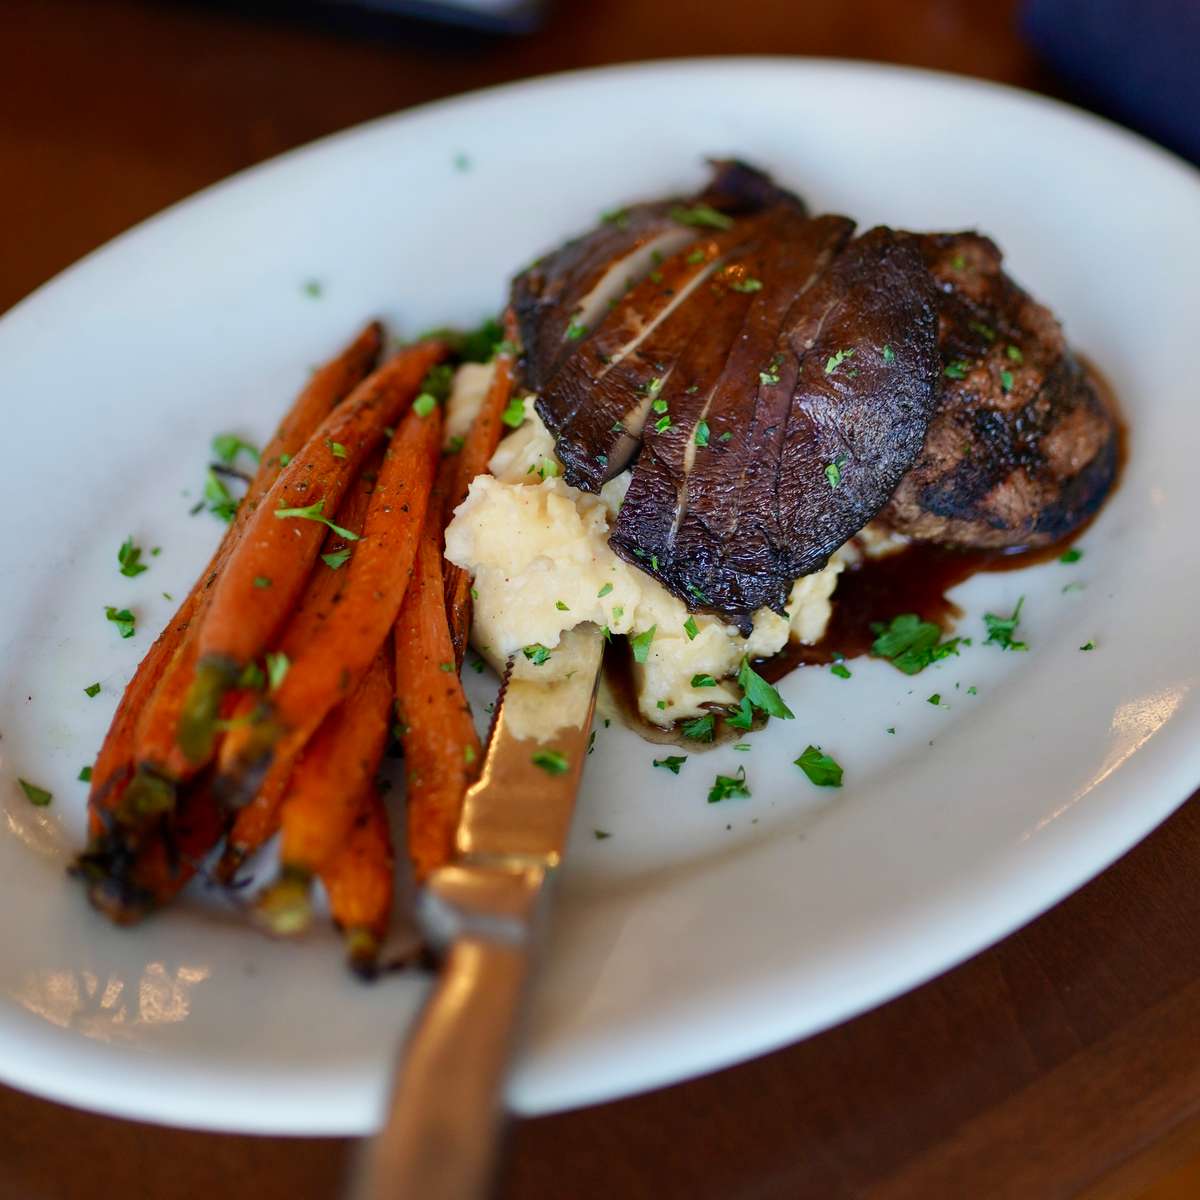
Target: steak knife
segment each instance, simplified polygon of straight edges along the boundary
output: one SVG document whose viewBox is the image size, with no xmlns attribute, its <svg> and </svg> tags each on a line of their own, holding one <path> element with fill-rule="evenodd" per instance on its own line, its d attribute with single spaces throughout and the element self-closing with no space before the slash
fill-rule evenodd
<svg viewBox="0 0 1200 1200">
<path fill-rule="evenodd" d="M 571 630 L 558 651 L 572 668 L 554 682 L 542 683 L 527 670 L 517 678 L 510 659 L 478 782 L 468 790 L 457 831 L 455 861 L 431 874 L 418 902 L 418 920 L 430 946 L 443 956 L 440 975 L 403 1048 L 384 1129 L 362 1152 L 349 1193 L 353 1200 L 475 1200 L 489 1194 L 502 1115 L 501 1093 L 519 1024 L 547 882 L 561 863 L 588 744 L 604 645 L 600 629 L 590 625 Z"/>
</svg>

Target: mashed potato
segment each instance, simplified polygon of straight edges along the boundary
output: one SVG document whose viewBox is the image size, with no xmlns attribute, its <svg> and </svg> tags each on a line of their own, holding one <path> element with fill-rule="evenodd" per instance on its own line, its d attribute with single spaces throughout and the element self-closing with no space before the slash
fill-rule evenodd
<svg viewBox="0 0 1200 1200">
<path fill-rule="evenodd" d="M 769 656 L 783 648 L 791 637 L 811 644 L 822 637 L 831 613 L 830 597 L 848 557 L 839 550 L 824 570 L 798 579 L 792 590 L 786 619 L 765 608 L 756 613 L 749 639 L 711 615 L 690 614 L 685 605 L 648 575 L 625 562 L 608 547 L 608 531 L 629 482 L 627 473 L 609 482 L 597 497 L 564 484 L 552 439 L 527 398 L 523 424 L 500 444 L 488 467 L 492 474 L 477 477 L 446 531 L 446 558 L 472 572 L 475 590 L 473 640 L 478 650 L 499 670 L 509 655 L 530 646 L 534 657 L 516 656 L 515 677 L 555 679 L 572 671 L 575 656 L 565 632 L 586 621 L 632 637 L 654 630 L 644 664 L 635 664 L 635 683 L 641 716 L 661 726 L 701 714 L 706 703 L 736 704 L 742 695 L 732 680 L 743 657 Z M 450 403 L 451 421 L 468 409 L 468 393 L 478 396 L 487 383 L 475 372 L 455 386 Z M 706 674 L 718 681 L 715 687 L 695 688 L 690 680 Z"/>
</svg>

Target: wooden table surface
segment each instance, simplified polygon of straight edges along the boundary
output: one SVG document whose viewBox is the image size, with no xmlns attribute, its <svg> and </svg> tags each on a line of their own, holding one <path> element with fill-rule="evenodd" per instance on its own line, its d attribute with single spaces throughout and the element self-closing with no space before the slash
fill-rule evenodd
<svg viewBox="0 0 1200 1200">
<path fill-rule="evenodd" d="M 1200 808 L 1191 804 L 1090 886 L 1006 941 L 929 985 L 836 1030 L 742 1066 L 653 1094 L 514 1125 L 501 1191 L 506 1200 L 688 1197 L 692 1200 L 916 1200 L 1005 1197 L 1165 1200 L 1200 1195 L 1200 1058 L 1195 1052 L 1200 1024 Z M 992 0 L 811 0 L 718 4 L 639 0 L 557 4 L 541 33 L 510 41 L 403 25 L 366 36 L 258 13 L 140 0 L 0 0 L 0 247 L 0 310 L 103 241 L 183 196 L 270 155 L 368 118 L 463 90 L 551 71 L 630 59 L 718 53 L 818 54 L 914 63 L 1060 93 L 1013 31 L 1013 5 Z M 81 1113 L 0 1088 L 0 1196 L 30 1200 L 178 1200 L 212 1193 L 224 1200 L 334 1198 L 347 1144 L 333 1140 L 256 1139 L 162 1129 Z"/>
</svg>

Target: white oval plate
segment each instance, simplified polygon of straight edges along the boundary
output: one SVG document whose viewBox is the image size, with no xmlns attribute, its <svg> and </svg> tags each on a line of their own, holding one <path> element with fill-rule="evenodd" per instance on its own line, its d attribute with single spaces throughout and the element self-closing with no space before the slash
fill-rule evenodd
<svg viewBox="0 0 1200 1200">
<path fill-rule="evenodd" d="M 118 931 L 90 912 L 63 870 L 83 834 L 84 786 L 78 782 L 135 662 L 205 559 L 219 531 L 211 516 L 189 517 L 213 432 L 232 428 L 262 438 L 309 369 L 376 313 L 405 333 L 496 311 L 510 271 L 620 201 L 698 184 L 705 154 L 736 154 L 767 167 L 820 208 L 916 229 L 982 228 L 1000 241 L 1016 276 L 1064 317 L 1071 340 L 1104 367 L 1128 409 L 1132 451 L 1123 485 L 1085 538 L 1082 562 L 974 578 L 957 592 L 974 647 L 912 679 L 879 662 L 855 662 L 851 681 L 806 669 L 782 689 L 799 718 L 752 737 L 752 753 L 693 754 L 678 778 L 650 766 L 658 751 L 624 730 L 602 728 L 588 769 L 528 1042 L 510 1093 L 520 1110 L 537 1113 L 652 1087 L 762 1052 L 846 1018 L 952 965 L 1056 902 L 1149 832 L 1200 780 L 1196 656 L 1190 648 L 1200 589 L 1193 523 L 1197 439 L 1195 289 L 1200 273 L 1200 190 L 1194 173 L 1158 149 L 1092 117 L 1026 94 L 943 76 L 857 64 L 772 60 L 714 60 L 629 67 L 545 79 L 438 104 L 354 130 L 246 173 L 146 223 L 55 280 L 0 321 L 0 378 L 12 461 L 0 478 L 0 636 L 5 674 L 0 743 L 0 1078 L 71 1103 L 166 1123 L 261 1132 L 361 1133 L 375 1125 L 396 1039 L 420 997 L 420 981 L 400 977 L 368 989 L 345 977 L 332 933 L 292 946 L 262 940 L 229 908 L 197 894 L 140 930 Z M 1023 594 L 1027 655 L 981 645 L 983 611 L 1008 612 Z M 842 791 L 815 790 L 791 762 L 810 741 L 832 752 L 847 769 Z M 114 553 L 127 533 L 164 550 L 137 580 L 118 575 Z M 747 767 L 752 799 L 705 804 L 713 773 Z M 133 606 L 138 635 L 122 642 L 104 618 L 104 604 Z M 53 806 L 33 809 L 15 787 L 22 775 L 54 791 Z"/>
</svg>

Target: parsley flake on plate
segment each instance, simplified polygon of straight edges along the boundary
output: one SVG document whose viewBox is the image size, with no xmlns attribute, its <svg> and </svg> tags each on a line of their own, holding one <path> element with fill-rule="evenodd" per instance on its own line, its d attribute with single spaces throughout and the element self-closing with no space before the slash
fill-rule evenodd
<svg viewBox="0 0 1200 1200">
<path fill-rule="evenodd" d="M 115 625 L 121 638 L 126 639 L 133 637 L 135 632 L 136 617 L 134 613 L 128 609 L 119 609 L 113 606 L 105 606 L 105 613 L 106 619 Z"/>
<path fill-rule="evenodd" d="M 53 797 L 52 793 L 22 778 L 18 778 L 18 783 L 29 803 L 38 807 L 45 807 L 51 804 Z"/>
<path fill-rule="evenodd" d="M 820 748 L 810 744 L 794 762 L 804 773 L 812 784 L 819 787 L 841 787 L 843 780 L 843 768 L 830 756 L 822 752 Z"/>
<path fill-rule="evenodd" d="M 256 446 L 237 435 L 232 433 L 219 433 L 212 438 L 211 448 L 214 455 L 221 463 L 232 466 L 240 453 L 245 453 L 257 463 L 260 459 L 260 451 Z"/>
<path fill-rule="evenodd" d="M 840 484 L 842 477 L 842 470 L 849 459 L 844 453 L 836 456 L 834 460 L 825 466 L 824 473 L 828 484 L 831 490 L 836 489 Z"/>
<path fill-rule="evenodd" d="M 1083 556 L 1083 551 L 1076 547 L 1070 547 L 1061 554 L 1058 561 L 1064 564 L 1072 564 L 1078 562 Z"/>
<path fill-rule="evenodd" d="M 81 768 L 77 777 L 78 780 L 84 782 L 91 782 L 94 768 L 90 765 L 86 765 Z"/>
<path fill-rule="evenodd" d="M 731 798 L 738 797 L 750 798 L 751 794 L 746 782 L 746 774 L 744 766 L 739 766 L 734 776 L 716 775 L 714 782 L 707 795 L 708 804 L 718 803 Z"/>
<path fill-rule="evenodd" d="M 1018 601 L 1011 617 L 1003 618 L 990 613 L 985 613 L 983 618 L 988 634 L 984 644 L 997 644 L 1002 650 L 1023 651 L 1028 650 L 1028 643 L 1015 640 L 1013 636 L 1020 621 L 1020 615 L 1024 600 L 1023 595 Z"/>
<path fill-rule="evenodd" d="M 121 575 L 132 578 L 148 570 L 148 565 L 141 562 L 142 549 L 135 544 L 131 534 L 120 546 L 118 552 L 118 562 Z"/>
<path fill-rule="evenodd" d="M 101 686 L 100 682 L 96 682 L 83 689 L 85 694 L 90 698 L 93 698 L 101 692 Z"/>
<path fill-rule="evenodd" d="M 201 507 L 207 506 L 208 511 L 227 523 L 232 521 L 238 506 L 238 501 L 211 468 L 207 472 L 203 492 L 204 500 L 202 505 L 198 505 L 192 511 L 199 511 Z"/>
<path fill-rule="evenodd" d="M 852 348 L 843 348 L 827 358 L 824 368 L 824 374 L 829 375 L 836 373 L 840 366 L 854 356 L 856 350 Z"/>
<path fill-rule="evenodd" d="M 614 590 L 613 586 L 610 582 L 603 585 L 599 590 L 597 594 L 597 598 L 602 598 L 610 594 Z"/>
<path fill-rule="evenodd" d="M 730 229 L 734 223 L 731 217 L 706 204 L 699 203 L 689 206 L 678 205 L 670 210 L 671 220 L 687 226 L 712 228 L 722 230 Z"/>
<path fill-rule="evenodd" d="M 715 731 L 715 717 L 710 713 L 684 723 L 681 728 L 682 735 L 687 739 L 699 742 L 713 742 Z"/>
<path fill-rule="evenodd" d="M 550 659 L 551 655 L 551 651 L 545 646 L 539 643 L 534 643 L 523 647 L 522 652 L 525 658 L 530 661 L 533 665 L 538 666 L 542 665 Z"/>
<path fill-rule="evenodd" d="M 915 675 L 934 662 L 959 653 L 958 646 L 970 644 L 969 639 L 956 637 L 941 641 L 942 631 L 936 624 L 924 621 L 915 613 L 905 613 L 894 617 L 889 624 L 873 623 L 870 628 L 877 636 L 871 647 L 872 654 L 890 660 L 894 666 L 906 674 Z"/>
<path fill-rule="evenodd" d="M 730 727 L 741 730 L 749 731 L 753 725 L 753 707 L 749 698 L 743 697 L 737 710 L 729 714 L 726 719 Z"/>
<path fill-rule="evenodd" d="M 660 768 L 668 770 L 675 775 L 679 775 L 682 766 L 687 760 L 687 756 L 671 755 L 661 759 L 653 760 L 652 765 L 656 768 Z"/>
</svg>

